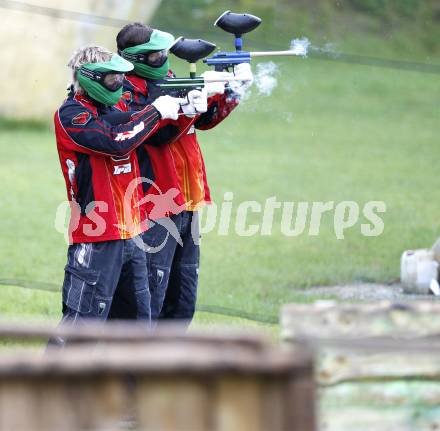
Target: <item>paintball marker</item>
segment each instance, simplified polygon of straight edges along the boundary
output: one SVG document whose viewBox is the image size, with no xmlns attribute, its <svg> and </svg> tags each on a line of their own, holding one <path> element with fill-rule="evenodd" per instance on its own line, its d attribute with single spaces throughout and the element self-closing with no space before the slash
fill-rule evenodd
<svg viewBox="0 0 440 431">
<path fill-rule="evenodd" d="M 260 25 L 262 21 L 259 17 L 245 13 L 234 13 L 230 11 L 226 11 L 215 21 L 214 25 L 229 33 L 235 34 L 235 52 L 228 52 L 222 51 L 218 52 L 211 57 L 202 61 L 210 66 L 214 66 L 216 71 L 221 71 L 228 70 L 241 63 L 250 63 L 252 57 L 275 56 L 295 56 L 299 54 L 291 50 L 279 51 L 264 51 L 250 52 L 242 50 L 243 44 L 242 35 L 254 30 Z"/>
<path fill-rule="evenodd" d="M 165 78 L 158 86 L 164 94 L 168 94 L 174 97 L 185 97 L 188 92 L 195 89 L 200 90 L 209 82 L 228 82 L 235 79 L 233 77 L 218 79 L 206 79 L 203 77 L 196 77 L 196 63 L 201 59 L 206 57 L 212 53 L 217 45 L 201 39 L 191 39 L 180 37 L 175 42 L 170 48 L 170 52 L 181 59 L 186 60 L 189 64 L 189 78 Z"/>
<path fill-rule="evenodd" d="M 165 78 L 162 83 L 158 84 L 163 92 L 174 97 L 185 97 L 188 92 L 195 89 L 199 90 L 204 87 L 204 77 L 196 77 L 196 64 L 200 59 L 204 58 L 213 52 L 217 45 L 201 39 L 190 39 L 179 37 L 170 48 L 170 52 L 180 58 L 187 61 L 189 64 L 189 78 Z"/>
</svg>

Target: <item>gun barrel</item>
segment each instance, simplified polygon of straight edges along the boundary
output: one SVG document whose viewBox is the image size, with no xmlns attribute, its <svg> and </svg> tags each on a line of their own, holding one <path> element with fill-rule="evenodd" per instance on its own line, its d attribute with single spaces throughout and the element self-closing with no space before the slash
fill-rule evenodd
<svg viewBox="0 0 440 431">
<path fill-rule="evenodd" d="M 283 51 L 263 51 L 251 52 L 249 53 L 251 57 L 276 56 L 303 56 L 303 54 L 296 53 L 295 51 L 291 50 L 285 50 Z"/>
<path fill-rule="evenodd" d="M 164 83 L 157 84 L 161 88 L 167 88 L 176 89 L 181 88 L 183 89 L 188 88 L 192 88 L 203 87 L 204 84 L 209 83 L 213 83 L 222 82 L 226 83 L 232 81 L 237 81 L 248 82 L 250 79 L 242 79 L 234 77 L 230 77 L 226 78 L 204 79 L 199 78 L 193 80 L 189 79 L 188 80 L 182 79 L 179 83 L 179 77 L 173 83 L 173 78 L 169 79 Z"/>
<path fill-rule="evenodd" d="M 205 79 L 204 83 L 208 83 L 225 82 L 236 81 L 247 82 L 251 80 L 249 79 L 243 79 L 232 77 L 227 77 L 229 78 L 213 79 Z"/>
</svg>

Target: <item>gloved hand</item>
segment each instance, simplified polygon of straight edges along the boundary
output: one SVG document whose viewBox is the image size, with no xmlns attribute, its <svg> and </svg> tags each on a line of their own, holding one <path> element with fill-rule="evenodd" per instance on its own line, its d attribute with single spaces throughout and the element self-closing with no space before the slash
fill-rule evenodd
<svg viewBox="0 0 440 431">
<path fill-rule="evenodd" d="M 235 81 L 230 81 L 229 84 L 230 88 L 236 93 L 242 96 L 249 88 L 252 84 L 254 80 L 253 74 L 249 63 L 241 63 L 234 67 L 234 75 Z"/>
<path fill-rule="evenodd" d="M 201 90 L 191 90 L 187 95 L 187 103 L 182 103 L 181 107 L 184 114 L 189 117 L 204 113 L 208 110 L 207 103 L 207 93 L 205 87 Z"/>
<path fill-rule="evenodd" d="M 178 98 L 174 98 L 168 95 L 164 95 L 166 96 L 161 96 L 156 99 L 152 104 L 157 110 L 160 114 L 162 119 L 167 119 L 178 120 L 178 114 L 180 110 L 180 104 L 182 100 Z"/>
<path fill-rule="evenodd" d="M 212 80 L 226 80 L 234 75 L 228 72 L 206 71 L 200 75 L 205 78 L 205 88 L 209 96 L 217 94 L 224 94 L 226 81 L 222 82 L 206 82 Z"/>
</svg>

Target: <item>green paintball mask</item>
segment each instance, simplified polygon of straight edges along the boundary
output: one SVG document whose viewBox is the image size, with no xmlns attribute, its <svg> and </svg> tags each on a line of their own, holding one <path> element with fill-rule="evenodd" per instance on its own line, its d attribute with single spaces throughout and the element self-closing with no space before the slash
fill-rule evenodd
<svg viewBox="0 0 440 431">
<path fill-rule="evenodd" d="M 117 104 L 122 95 L 122 89 L 124 73 L 133 70 L 133 65 L 116 54 L 113 54 L 112 58 L 106 62 L 84 64 L 76 71 L 76 76 L 81 86 L 91 98 L 105 105 L 111 106 Z"/>
<path fill-rule="evenodd" d="M 121 53 L 122 57 L 134 64 L 134 72 L 138 75 L 145 78 L 155 80 L 164 78 L 168 74 L 169 67 L 168 50 L 174 42 L 174 36 L 169 33 L 163 32 L 159 30 L 153 30 L 149 42 L 131 47 L 125 48 Z"/>
</svg>

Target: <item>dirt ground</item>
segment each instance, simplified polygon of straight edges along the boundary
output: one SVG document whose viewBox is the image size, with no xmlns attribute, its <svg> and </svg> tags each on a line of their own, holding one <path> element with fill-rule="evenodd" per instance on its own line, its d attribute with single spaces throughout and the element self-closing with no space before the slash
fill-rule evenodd
<svg viewBox="0 0 440 431">
<path fill-rule="evenodd" d="M 324 298 L 332 298 L 341 300 L 356 301 L 374 301 L 385 300 L 396 301 L 427 300 L 440 300 L 440 296 L 429 295 L 411 294 L 404 293 L 402 286 L 399 284 L 388 284 L 362 283 L 360 284 L 355 284 L 331 286 L 312 287 L 304 291 L 304 296 L 318 296 Z"/>
</svg>

